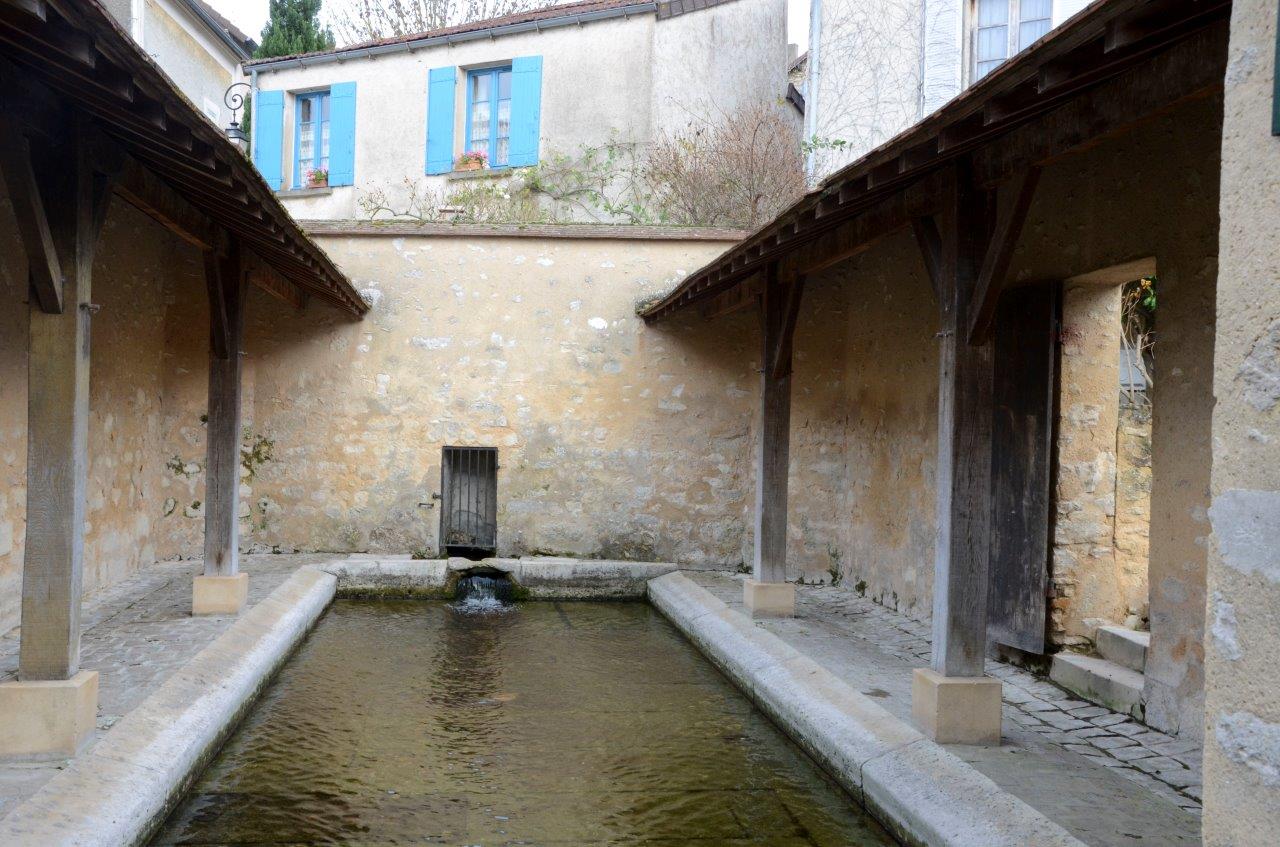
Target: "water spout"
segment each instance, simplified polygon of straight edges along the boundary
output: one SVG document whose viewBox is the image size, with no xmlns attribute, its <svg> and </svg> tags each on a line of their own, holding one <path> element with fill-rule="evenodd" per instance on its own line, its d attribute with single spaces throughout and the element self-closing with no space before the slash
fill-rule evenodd
<svg viewBox="0 0 1280 847">
<path fill-rule="evenodd" d="M 460 611 L 471 613 L 486 613 L 499 612 L 511 608 L 515 593 L 513 584 L 504 573 L 471 573 L 461 576 L 457 585 L 454 608 Z"/>
</svg>

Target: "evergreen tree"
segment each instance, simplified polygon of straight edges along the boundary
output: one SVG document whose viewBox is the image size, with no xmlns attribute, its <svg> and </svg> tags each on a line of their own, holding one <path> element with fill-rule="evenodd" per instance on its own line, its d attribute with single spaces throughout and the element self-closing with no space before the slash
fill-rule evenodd
<svg viewBox="0 0 1280 847">
<path fill-rule="evenodd" d="M 320 25 L 318 18 L 322 0 L 269 0 L 269 19 L 261 34 L 260 45 L 255 53 L 255 58 L 265 58 L 332 49 L 336 43 L 330 30 Z"/>
</svg>

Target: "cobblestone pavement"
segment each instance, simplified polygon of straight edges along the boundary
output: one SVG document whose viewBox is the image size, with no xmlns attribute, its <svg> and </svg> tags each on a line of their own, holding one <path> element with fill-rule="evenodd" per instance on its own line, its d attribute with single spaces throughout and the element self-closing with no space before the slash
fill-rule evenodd
<svg viewBox="0 0 1280 847">
<path fill-rule="evenodd" d="M 988 660 L 986 671 L 1003 682 L 1003 739 L 1001 747 L 947 746 L 1002 787 L 1092 845 L 1198 844 L 1201 785 L 1200 744 L 1159 733 L 1125 715 L 1082 701 L 1054 684 L 1025 670 Z M 905 720 L 910 720 L 911 669 L 929 665 L 930 625 L 908 618 L 843 588 L 797 586 L 797 617 L 757 622 Z M 685 573 L 733 608 L 742 609 L 742 578 L 728 573 Z"/>
<path fill-rule="evenodd" d="M 191 617 L 190 612 L 192 578 L 204 568 L 200 560 L 157 563 L 84 600 L 82 616 L 81 668 L 99 671 L 99 706 L 94 745 L 120 719 L 160 686 L 167 678 L 225 630 L 236 618 L 232 616 Z M 299 567 L 344 557 L 332 554 L 242 556 L 241 569 L 250 574 L 248 602 L 251 606 L 267 596 Z M 34 765 L 0 765 L 0 818 L 17 803 L 36 791 L 65 765 L 58 763 Z M 16 628 L 0 638 L 0 683 L 17 678 L 19 632 Z"/>
</svg>

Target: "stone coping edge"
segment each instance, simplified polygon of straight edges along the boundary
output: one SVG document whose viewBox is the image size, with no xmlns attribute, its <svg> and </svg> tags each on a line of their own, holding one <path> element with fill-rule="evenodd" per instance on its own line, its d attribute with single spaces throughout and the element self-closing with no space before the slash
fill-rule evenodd
<svg viewBox="0 0 1280 847">
<path fill-rule="evenodd" d="M 0 844 L 10 847 L 126 847 L 145 844 L 254 703 L 265 686 L 314 625 L 334 597 L 337 579 L 318 566 L 302 567 L 265 598 L 256 604 L 109 730 L 101 740 L 0 821 Z"/>
<path fill-rule="evenodd" d="M 594 560 L 548 557 L 524 558 L 493 558 L 476 561 L 461 558 L 416 560 L 405 557 L 353 557 L 320 566 L 337 578 L 337 596 L 347 598 L 406 598 L 437 597 L 452 598 L 457 581 L 465 572 L 478 569 L 496 571 L 507 574 L 517 587 L 518 594 L 525 599 L 605 599 L 632 600 L 645 598 L 650 579 L 678 570 L 677 564 L 605 560 Z"/>
<path fill-rule="evenodd" d="M 943 847 L 1084 847 L 1082 842 L 976 770 L 776 636 L 726 604 L 681 573 L 670 573 L 650 581 L 648 599 L 762 710 L 904 844 Z"/>
<path fill-rule="evenodd" d="M 404 220 L 307 219 L 298 222 L 304 231 L 311 237 L 377 237 L 475 238 L 479 237 L 608 240 L 716 241 L 739 242 L 750 233 L 746 230 L 729 228 L 577 223 L 555 224 L 523 224 L 420 222 Z"/>
</svg>

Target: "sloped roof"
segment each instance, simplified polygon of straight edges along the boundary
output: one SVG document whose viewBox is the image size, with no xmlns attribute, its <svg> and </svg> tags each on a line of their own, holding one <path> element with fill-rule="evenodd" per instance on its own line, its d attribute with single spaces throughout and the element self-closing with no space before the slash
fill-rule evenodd
<svg viewBox="0 0 1280 847">
<path fill-rule="evenodd" d="M 247 59 L 252 55 L 257 46 L 256 42 L 241 31 L 224 16 L 204 0 L 184 0 L 187 6 L 211 28 L 219 37 L 239 54 L 241 59 Z"/>
<path fill-rule="evenodd" d="M 260 66 L 303 59 L 333 56 L 418 42 L 529 24 L 596 15 L 611 17 L 626 10 L 633 10 L 634 15 L 655 12 L 658 4 L 641 0 L 583 0 L 578 2 L 538 7 L 530 10 L 411 34 L 367 41 L 328 50 L 254 60 L 245 63 L 246 67 Z"/>
<path fill-rule="evenodd" d="M 355 316 L 364 315 L 369 306 L 327 254 L 304 233 L 247 158 L 188 99 L 97 0 L 32 0 L 0 17 L 0 55 L 17 67 L 17 72 L 36 81 L 85 114 L 129 156 L 216 225 L 229 232 L 285 280 Z"/>
<path fill-rule="evenodd" d="M 1205 33 L 1224 33 L 1232 0 L 1097 0 L 928 116 L 834 174 L 739 243 L 684 278 L 676 288 L 639 312 L 650 323 L 729 291 L 776 261 L 897 196 L 981 147 L 992 144 L 1027 123 L 1113 79 L 1175 45 Z M 1175 67 L 1164 81 L 1170 91 L 1190 90 L 1190 96 L 1222 84 L 1219 50 L 1225 51 L 1225 38 L 1207 38 L 1207 44 L 1196 42 L 1198 64 Z M 1167 102 L 1122 103 L 1124 116 L 1111 122 L 1136 121 Z M 1098 115 L 1081 122 L 1080 135 L 1101 134 L 1109 122 Z"/>
</svg>

